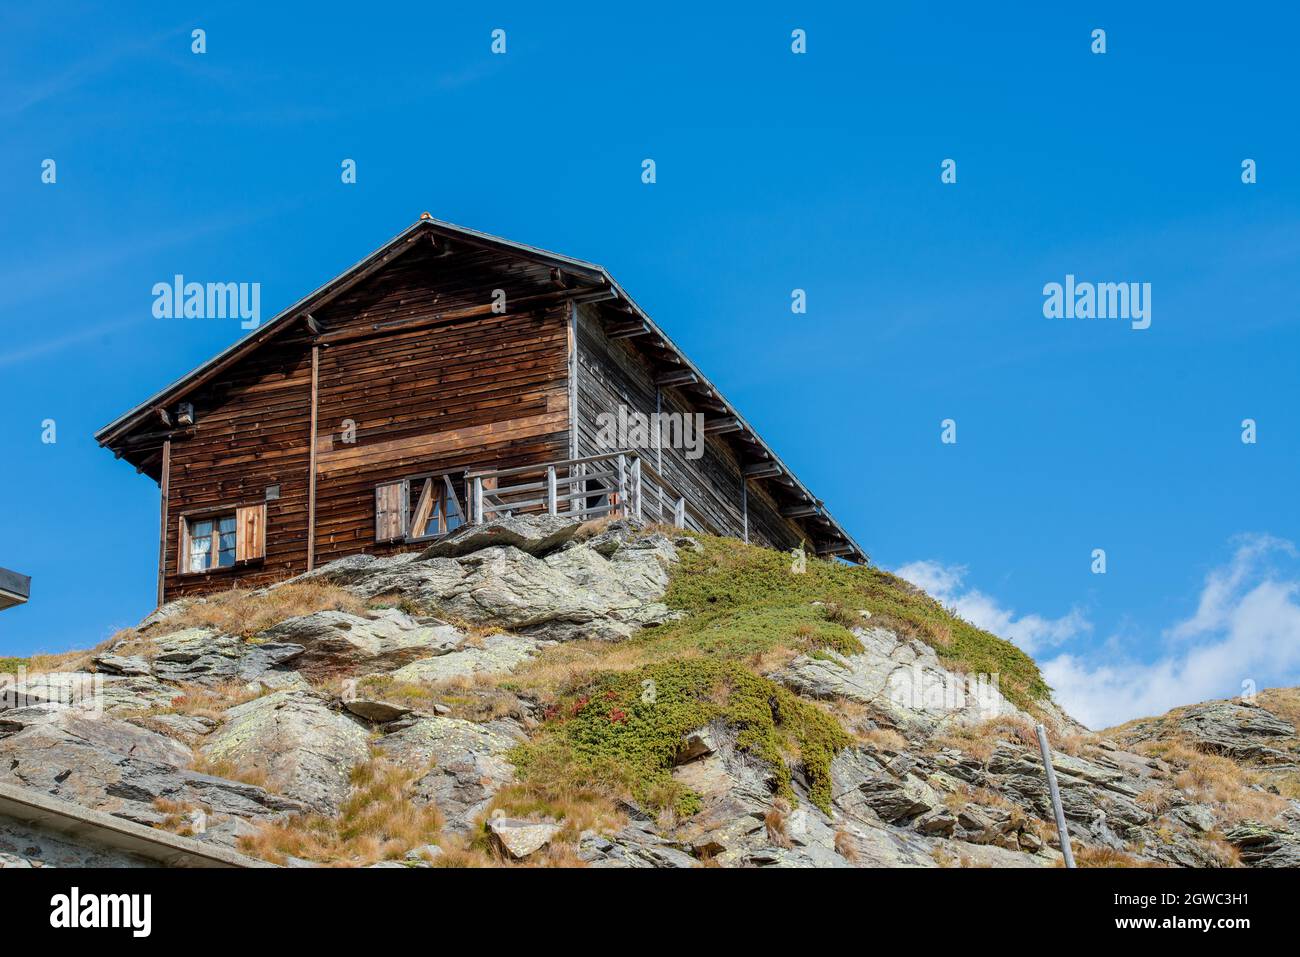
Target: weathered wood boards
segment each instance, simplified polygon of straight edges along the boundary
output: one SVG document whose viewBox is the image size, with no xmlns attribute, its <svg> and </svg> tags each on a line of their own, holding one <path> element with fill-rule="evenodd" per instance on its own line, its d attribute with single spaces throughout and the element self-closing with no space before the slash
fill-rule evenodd
<svg viewBox="0 0 1300 957">
<path fill-rule="evenodd" d="M 465 473 L 529 468 L 551 484 L 547 463 L 618 451 L 598 440 L 600 415 L 626 412 L 705 416 L 692 450 L 672 443 L 636 449 L 648 480 L 637 502 L 646 518 L 711 529 L 784 549 L 821 535 L 820 548 L 840 547 L 848 540 L 738 416 L 598 267 L 424 220 L 334 283 L 306 299 L 301 314 L 288 310 L 249 340 L 254 347 L 231 349 L 99 433 L 99 440 L 158 481 L 162 489 L 159 600 L 281 579 L 347 555 L 397 551 L 455 528 L 471 504 Z M 629 493 L 620 485 L 594 506 L 582 492 L 587 507 L 617 508 Z M 194 406 L 193 421 L 175 414 L 181 401 Z"/>
</svg>

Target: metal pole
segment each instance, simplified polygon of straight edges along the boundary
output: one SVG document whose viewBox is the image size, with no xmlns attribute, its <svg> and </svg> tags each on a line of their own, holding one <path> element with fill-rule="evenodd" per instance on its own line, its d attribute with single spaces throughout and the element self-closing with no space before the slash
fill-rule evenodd
<svg viewBox="0 0 1300 957">
<path fill-rule="evenodd" d="M 1051 757 L 1050 749 L 1044 725 L 1037 723 L 1037 734 L 1045 770 L 1058 833 L 1059 843 L 1063 854 L 1066 868 L 1072 869 L 1076 866 L 1073 856 L 1066 822 L 1063 811 Z"/>
</svg>

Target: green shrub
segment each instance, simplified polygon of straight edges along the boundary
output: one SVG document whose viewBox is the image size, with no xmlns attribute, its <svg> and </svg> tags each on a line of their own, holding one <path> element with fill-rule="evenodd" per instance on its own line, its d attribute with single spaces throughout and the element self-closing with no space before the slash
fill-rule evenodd
<svg viewBox="0 0 1300 957">
<path fill-rule="evenodd" d="M 830 764 L 835 754 L 851 741 L 832 716 L 734 661 L 711 658 L 693 658 L 652 664 L 630 672 L 598 674 L 554 705 L 541 735 L 512 754 L 523 783 L 554 790 L 558 775 L 573 789 L 600 788 L 622 790 L 651 807 L 669 807 L 683 817 L 700 809 L 699 797 L 673 780 L 671 772 L 686 733 L 717 721 L 734 733 L 737 747 L 767 765 L 773 773 L 776 793 L 793 801 L 789 762 L 796 761 L 806 777 L 813 802 L 828 812 L 831 793 Z"/>
</svg>

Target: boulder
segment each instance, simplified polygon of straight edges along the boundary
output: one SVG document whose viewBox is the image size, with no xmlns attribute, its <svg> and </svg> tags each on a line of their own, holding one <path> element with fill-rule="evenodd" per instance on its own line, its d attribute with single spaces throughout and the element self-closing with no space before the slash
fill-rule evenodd
<svg viewBox="0 0 1300 957">
<path fill-rule="evenodd" d="M 0 711 L 40 704 L 71 707 L 83 712 L 122 715 L 167 708 L 181 693 L 151 677 L 73 672 L 52 672 L 32 676 L 20 684 L 0 684 Z"/>
<path fill-rule="evenodd" d="M 273 693 L 227 710 L 223 725 L 206 739 L 201 751 L 208 760 L 229 762 L 247 770 L 265 773 L 268 785 L 288 797 L 323 813 L 335 814 L 350 791 L 349 770 L 369 757 L 367 730 L 357 721 L 330 710 L 322 699 L 309 694 L 291 691 Z"/>
<path fill-rule="evenodd" d="M 160 732 L 191 746 L 195 744 L 218 726 L 218 722 L 210 718 L 203 716 L 172 713 L 160 713 L 162 714 L 138 716 L 126 719 L 131 723 L 148 730 Z"/>
<path fill-rule="evenodd" d="M 706 755 L 713 754 L 717 749 L 713 736 L 708 728 L 702 728 L 687 734 L 677 754 L 676 759 L 679 764 L 689 762 Z"/>
<path fill-rule="evenodd" d="M 1244 863 L 1255 867 L 1290 868 L 1300 867 L 1300 835 L 1292 831 L 1266 825 L 1252 821 L 1244 821 L 1224 833 L 1225 839 L 1237 848 Z"/>
<path fill-rule="evenodd" d="M 233 814 L 248 818 L 273 817 L 305 810 L 302 805 L 251 785 L 190 771 L 191 749 L 167 736 L 109 716 L 92 717 L 74 708 L 45 707 L 7 713 L 8 727 L 19 727 L 0 738 L 0 780 L 41 791 L 75 803 L 149 825 L 161 824 L 166 815 L 153 806 L 159 799 L 206 807 L 214 813 Z"/>
<path fill-rule="evenodd" d="M 660 600 L 668 585 L 668 568 L 676 559 L 676 547 L 663 535 L 648 535 L 631 541 L 608 557 L 583 544 L 572 544 L 539 558 L 513 545 L 493 545 L 455 558 L 437 557 L 418 559 L 413 555 L 384 558 L 361 556 L 339 560 L 310 573 L 311 577 L 334 581 L 367 598 L 395 592 L 468 623 L 492 625 L 535 638 L 561 640 L 583 637 L 617 640 L 628 637 L 641 626 L 663 622 L 672 616 Z"/>
<path fill-rule="evenodd" d="M 545 555 L 572 539 L 583 523 L 563 515 L 530 514 L 512 517 L 506 516 L 478 525 L 463 525 L 426 549 L 420 557 L 424 559 L 441 557 L 456 558 L 494 546 L 509 546 L 537 557 Z"/>
<path fill-rule="evenodd" d="M 585 833 L 580 839 L 577 856 L 591 867 L 604 868 L 693 868 L 699 863 L 694 857 L 657 833 L 645 823 L 632 823 L 611 835 Z"/>
<path fill-rule="evenodd" d="M 882 627 L 859 627 L 852 630 L 865 647 L 862 653 L 847 656 L 828 651 L 799 656 L 772 677 L 803 696 L 822 699 L 847 698 L 873 707 L 894 724 L 913 735 L 927 735 L 951 726 L 970 725 L 1002 716 L 1024 716 L 991 682 L 977 682 L 973 677 L 952 672 L 941 664 L 933 649 L 919 640 L 903 638 Z"/>
<path fill-rule="evenodd" d="M 350 712 L 369 721 L 380 723 L 390 722 L 410 713 L 411 709 L 404 706 L 376 699 L 360 698 L 355 699 L 343 698 L 343 705 Z"/>
<path fill-rule="evenodd" d="M 444 854 L 443 849 L 436 844 L 427 844 L 408 851 L 404 856 L 404 860 L 415 866 L 430 866 L 431 862 L 436 860 Z"/>
<path fill-rule="evenodd" d="M 557 822 L 517 820 L 501 817 L 493 817 L 487 823 L 488 833 L 495 847 L 507 857 L 513 860 L 522 860 L 545 848 L 562 828 Z"/>
<path fill-rule="evenodd" d="M 1279 748 L 1279 744 L 1290 744 L 1297 732 L 1293 724 L 1260 707 L 1235 701 L 1212 701 L 1183 709 L 1177 721 L 1177 728 L 1190 737 L 1202 749 L 1225 755 L 1239 761 L 1256 761 L 1262 763 L 1284 763 L 1293 758 Z"/>
<path fill-rule="evenodd" d="M 386 675 L 392 679 L 403 682 L 428 683 L 482 674 L 503 673 L 511 671 L 537 654 L 543 648 L 553 643 L 533 638 L 502 633 L 488 636 L 473 644 L 466 643 L 446 654 L 416 660 Z"/>
<path fill-rule="evenodd" d="M 483 812 L 497 790 L 514 780 L 514 767 L 506 757 L 509 751 L 527 738 L 512 722 L 496 721 L 480 724 L 455 718 L 412 715 L 386 726 L 391 731 L 377 742 L 377 746 L 388 760 L 422 772 L 413 788 L 417 803 L 432 803 L 443 813 L 446 830 L 464 834 L 473 828 L 476 816 Z"/>
<path fill-rule="evenodd" d="M 155 677 L 168 681 L 209 686 L 235 681 L 250 682 L 296 658 L 303 650 L 300 645 L 271 641 L 248 641 L 236 636 L 222 634 L 206 628 L 190 628 L 153 638 L 157 652 L 152 661 L 152 670 Z"/>
<path fill-rule="evenodd" d="M 331 610 L 288 619 L 261 633 L 258 637 L 273 643 L 299 647 L 302 651 L 294 657 L 293 667 L 308 678 L 316 678 L 354 671 L 363 664 L 367 670 L 389 670 L 431 654 L 444 653 L 456 647 L 465 637 L 457 628 L 437 619 L 415 619 L 398 608 L 383 608 L 364 616 Z"/>
<path fill-rule="evenodd" d="M 99 671 L 111 674 L 134 676 L 150 675 L 151 671 L 150 663 L 142 656 L 122 656 L 111 654 L 97 655 L 93 660 Z"/>
</svg>

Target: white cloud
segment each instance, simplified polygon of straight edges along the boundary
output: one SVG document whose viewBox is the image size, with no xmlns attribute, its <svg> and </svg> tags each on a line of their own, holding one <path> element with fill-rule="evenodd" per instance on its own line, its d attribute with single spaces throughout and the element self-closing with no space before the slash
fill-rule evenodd
<svg viewBox="0 0 1300 957">
<path fill-rule="evenodd" d="M 1137 717 L 1158 714 L 1176 706 L 1241 694 L 1247 681 L 1259 688 L 1300 684 L 1300 580 L 1283 577 L 1267 563 L 1272 556 L 1297 556 L 1293 544 L 1266 536 L 1242 537 L 1229 563 L 1208 573 L 1194 615 L 1168 629 L 1163 653 L 1154 660 L 1098 662 L 1067 654 L 1042 663 L 1043 674 L 1065 709 L 1090 727 L 1106 727 Z"/>
<path fill-rule="evenodd" d="M 967 569 L 963 566 L 946 566 L 934 561 L 916 561 L 895 569 L 896 574 L 918 586 L 946 606 L 954 608 L 961 617 L 981 628 L 1013 642 L 1029 653 L 1052 647 L 1091 631 L 1092 625 L 1078 608 L 1059 618 L 1051 619 L 1035 614 L 1018 616 L 1011 610 L 1003 607 L 992 597 L 974 588 L 965 588 L 963 584 Z"/>
<path fill-rule="evenodd" d="M 1231 560 L 1207 574 L 1193 614 L 1164 631 L 1161 652 L 1154 659 L 1140 660 L 1125 655 L 1120 641 L 1112 639 L 1088 654 L 1062 653 L 1039 664 L 1059 703 L 1076 718 L 1092 728 L 1107 727 L 1137 717 L 1158 714 L 1176 706 L 1240 694 L 1247 680 L 1258 688 L 1300 684 L 1300 572 L 1281 573 L 1271 562 L 1300 555 L 1292 543 L 1263 534 L 1239 537 Z M 922 587 L 979 626 L 1016 642 L 1028 651 L 1078 635 L 1090 627 L 1076 611 L 1054 621 L 1030 614 L 1019 618 L 976 589 L 961 590 L 965 570 L 928 562 L 913 562 L 896 573 Z"/>
</svg>

